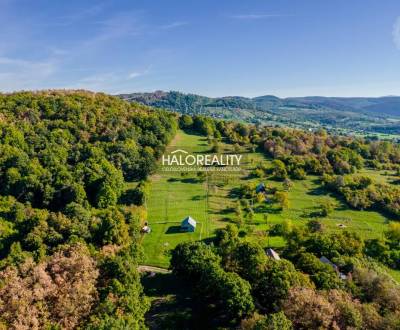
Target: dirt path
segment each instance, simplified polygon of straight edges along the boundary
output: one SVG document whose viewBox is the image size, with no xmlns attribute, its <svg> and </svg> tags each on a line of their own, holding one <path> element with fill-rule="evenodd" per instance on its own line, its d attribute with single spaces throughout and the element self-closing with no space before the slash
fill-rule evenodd
<svg viewBox="0 0 400 330">
<path fill-rule="evenodd" d="M 164 274 L 171 273 L 171 271 L 167 269 L 158 267 L 143 265 L 139 265 L 138 267 L 138 271 L 142 273 L 143 272 L 149 272 L 160 273 Z"/>
<path fill-rule="evenodd" d="M 176 146 L 177 142 L 181 141 L 182 139 L 182 135 L 181 135 L 179 130 L 178 130 L 173 139 L 170 141 L 169 146 Z"/>
</svg>

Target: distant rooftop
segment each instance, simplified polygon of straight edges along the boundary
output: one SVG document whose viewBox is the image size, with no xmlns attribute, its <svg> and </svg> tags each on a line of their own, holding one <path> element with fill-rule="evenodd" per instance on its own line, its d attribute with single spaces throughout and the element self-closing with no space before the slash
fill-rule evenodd
<svg viewBox="0 0 400 330">
<path fill-rule="evenodd" d="M 268 256 L 276 260 L 280 260 L 280 257 L 278 253 L 272 249 L 270 248 L 268 248 L 266 252 Z"/>
</svg>

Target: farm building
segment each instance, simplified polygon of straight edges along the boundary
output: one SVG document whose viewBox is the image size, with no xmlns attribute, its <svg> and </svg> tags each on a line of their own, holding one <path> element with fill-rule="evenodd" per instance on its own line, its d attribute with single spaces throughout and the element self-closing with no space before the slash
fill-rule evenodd
<svg viewBox="0 0 400 330">
<path fill-rule="evenodd" d="M 181 222 L 181 230 L 183 231 L 190 232 L 194 232 L 196 228 L 196 222 L 192 217 L 188 216 Z"/>
<path fill-rule="evenodd" d="M 257 185 L 256 189 L 256 193 L 265 192 L 266 190 L 264 183 L 261 183 Z"/>
<path fill-rule="evenodd" d="M 339 271 L 339 269 L 337 265 L 333 263 L 327 258 L 324 256 L 322 256 L 319 260 L 324 263 L 330 265 L 336 272 L 341 280 L 346 280 L 348 278 L 349 274 L 347 275 Z"/>
<path fill-rule="evenodd" d="M 280 260 L 279 254 L 277 252 L 270 248 L 268 248 L 266 252 L 269 257 L 275 260 Z"/>
<path fill-rule="evenodd" d="M 335 271 L 338 271 L 338 268 L 336 264 L 332 263 L 329 259 L 324 256 L 323 256 L 319 259 L 322 263 L 330 265 Z"/>
</svg>

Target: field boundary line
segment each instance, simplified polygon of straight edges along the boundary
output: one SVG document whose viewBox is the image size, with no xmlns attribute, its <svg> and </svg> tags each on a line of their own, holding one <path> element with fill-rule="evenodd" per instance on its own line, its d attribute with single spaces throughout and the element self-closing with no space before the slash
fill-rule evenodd
<svg viewBox="0 0 400 330">
<path fill-rule="evenodd" d="M 203 225 L 204 224 L 200 223 L 201 225 L 200 233 L 199 240 L 201 240 L 202 239 Z"/>
</svg>

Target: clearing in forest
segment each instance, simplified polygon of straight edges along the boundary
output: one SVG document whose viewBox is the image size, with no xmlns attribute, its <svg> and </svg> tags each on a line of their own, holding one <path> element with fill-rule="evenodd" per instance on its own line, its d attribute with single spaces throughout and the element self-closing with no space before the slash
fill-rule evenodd
<svg viewBox="0 0 400 330">
<path fill-rule="evenodd" d="M 168 251 L 174 248 L 178 243 L 191 240 L 206 240 L 214 235 L 215 229 L 237 221 L 236 209 L 239 200 L 234 190 L 244 184 L 255 183 L 262 183 L 282 189 L 282 183 L 267 178 L 255 178 L 250 175 L 252 170 L 261 162 L 267 165 L 271 162 L 261 152 L 251 152 L 243 147 L 239 151 L 230 144 L 220 143 L 220 153 L 232 153 L 239 152 L 243 154 L 242 171 L 234 173 L 212 172 L 204 178 L 199 178 L 197 173 L 190 172 L 183 175 L 179 173 L 158 171 L 150 178 L 151 182 L 150 196 L 147 202 L 148 220 L 152 232 L 143 236 L 143 243 L 145 254 L 145 264 L 153 266 L 168 267 L 169 263 Z M 336 231 L 345 230 L 356 231 L 362 238 L 377 238 L 382 236 L 389 219 L 377 212 L 353 210 L 340 200 L 325 190 L 316 176 L 309 176 L 304 180 L 293 180 L 293 186 L 289 192 L 289 207 L 281 212 L 273 203 L 250 201 L 254 212 L 254 217 L 250 220 L 245 218 L 243 227 L 248 239 L 259 241 L 263 246 L 282 247 L 285 241 L 280 237 L 267 237 L 266 230 L 271 224 L 279 223 L 285 220 L 291 220 L 293 224 L 305 225 L 308 220 L 315 218 L 321 221 L 328 231 Z M 191 152 L 205 153 L 211 150 L 206 137 L 179 131 L 170 145 L 175 148 L 190 148 Z M 318 206 L 328 198 L 336 204 L 334 211 L 326 217 L 321 218 L 316 215 Z M 187 233 L 180 231 L 180 223 L 186 216 L 190 216 L 198 222 L 195 232 Z M 386 181 L 385 173 L 375 172 L 376 180 Z M 363 170 L 364 174 L 369 170 Z"/>
</svg>

